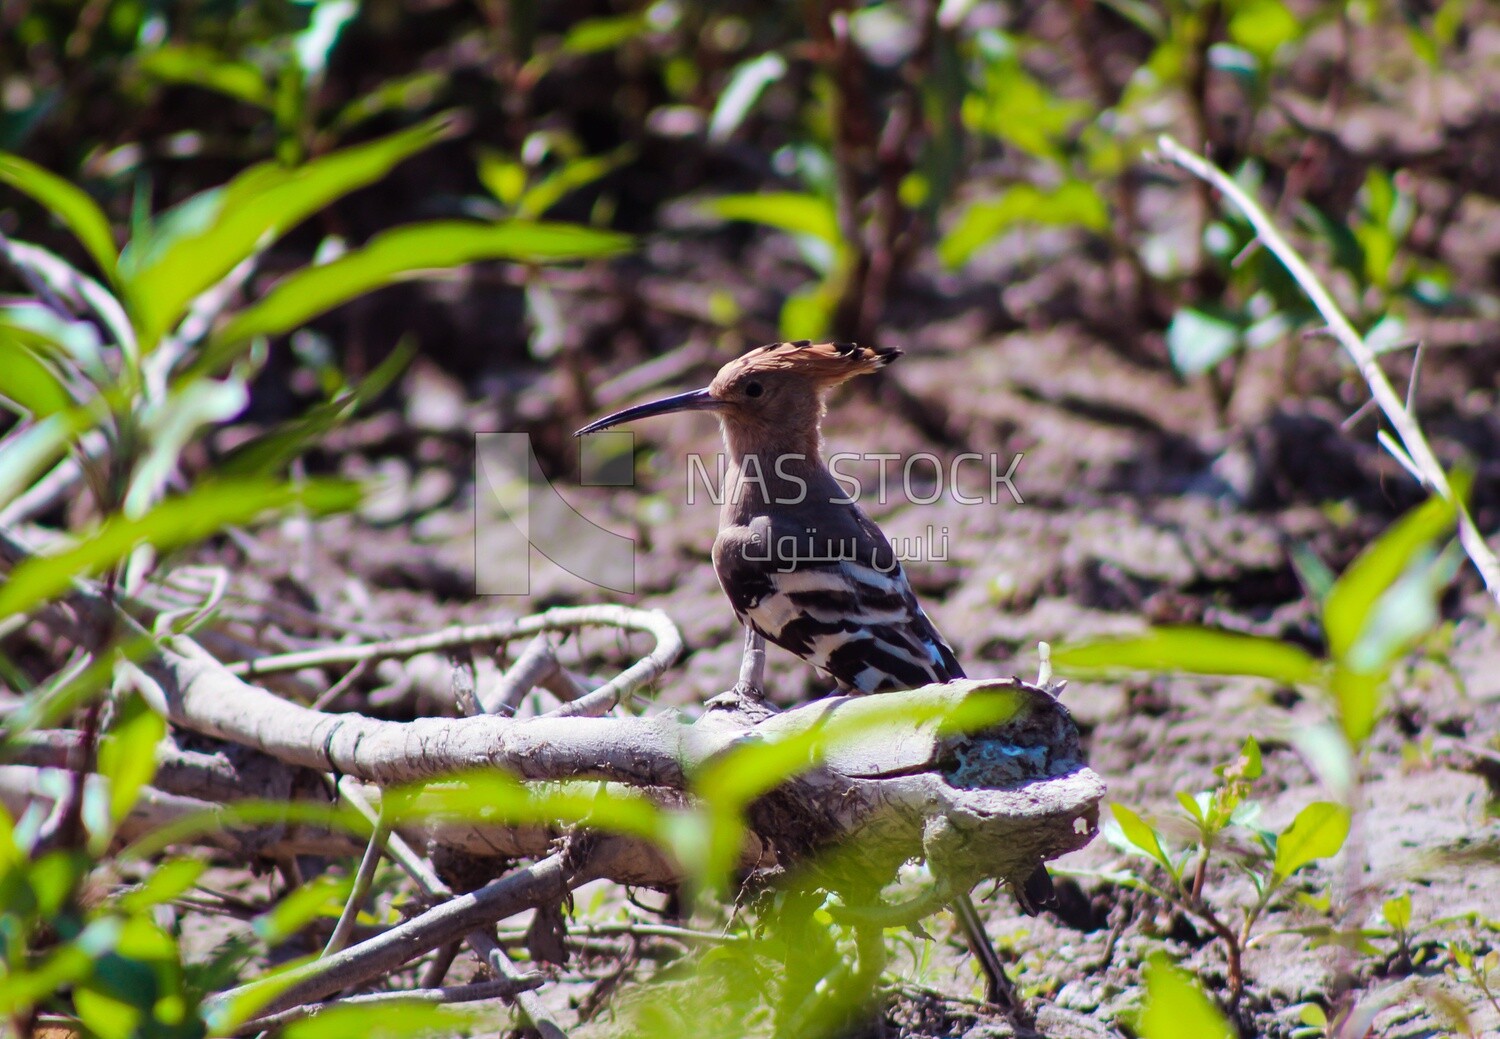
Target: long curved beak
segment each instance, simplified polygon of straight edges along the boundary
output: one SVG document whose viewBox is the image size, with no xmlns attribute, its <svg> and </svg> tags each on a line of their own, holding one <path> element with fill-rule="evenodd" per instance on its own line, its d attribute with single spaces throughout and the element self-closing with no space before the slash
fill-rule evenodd
<svg viewBox="0 0 1500 1039">
<path fill-rule="evenodd" d="M 595 421 L 576 431 L 574 437 L 586 435 L 639 419 L 683 411 L 715 410 L 721 406 L 721 402 L 712 396 L 706 387 L 625 409 Z"/>
</svg>

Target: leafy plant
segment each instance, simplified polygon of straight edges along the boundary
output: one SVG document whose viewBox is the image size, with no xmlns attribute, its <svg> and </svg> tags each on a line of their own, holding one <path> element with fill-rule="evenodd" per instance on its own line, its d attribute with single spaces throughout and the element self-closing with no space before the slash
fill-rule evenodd
<svg viewBox="0 0 1500 1039">
<path fill-rule="evenodd" d="M 1222 782 L 1212 790 L 1194 794 L 1178 792 L 1179 822 L 1187 821 L 1191 838 L 1178 849 L 1169 838 L 1165 824 L 1155 824 L 1120 803 L 1112 805 L 1113 824 L 1105 827 L 1105 836 L 1125 853 L 1150 860 L 1165 874 L 1166 884 L 1156 884 L 1134 873 L 1112 873 L 1109 879 L 1152 894 L 1204 922 L 1224 944 L 1228 967 L 1231 1005 L 1237 1004 L 1244 985 L 1242 959 L 1259 918 L 1294 874 L 1311 863 L 1337 855 L 1349 833 L 1350 814 L 1342 805 L 1317 801 L 1305 806 L 1289 824 L 1278 832 L 1256 825 L 1261 806 L 1247 797 L 1251 784 L 1262 775 L 1259 745 L 1248 738 L 1237 761 L 1216 770 Z M 1243 910 L 1238 927 L 1229 926 L 1205 889 L 1210 863 L 1223 858 L 1250 880 L 1257 898 Z"/>
</svg>

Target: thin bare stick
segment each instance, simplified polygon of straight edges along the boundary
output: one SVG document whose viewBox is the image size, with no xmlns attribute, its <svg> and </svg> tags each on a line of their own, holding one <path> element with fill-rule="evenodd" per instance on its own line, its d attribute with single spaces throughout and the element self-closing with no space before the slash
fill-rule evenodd
<svg viewBox="0 0 1500 1039">
<path fill-rule="evenodd" d="M 1400 440 L 1400 444 L 1420 481 L 1456 507 L 1460 541 L 1492 596 L 1500 603 L 1500 562 L 1485 541 L 1465 503 L 1456 498 L 1444 470 L 1432 450 L 1420 426 L 1381 370 L 1375 355 L 1304 260 L 1281 234 L 1265 211 L 1227 173 L 1165 134 L 1158 139 L 1158 146 L 1168 159 L 1224 193 L 1254 226 L 1258 235 L 1309 297 L 1356 366 Z"/>
<path fill-rule="evenodd" d="M 393 861 L 408 874 L 425 896 L 436 903 L 453 898 L 452 889 L 440 878 L 423 857 L 417 854 L 399 833 L 391 833 L 387 843 L 388 851 Z M 473 930 L 464 936 L 464 943 L 503 980 L 518 981 L 531 976 L 517 967 L 488 928 Z M 566 1034 L 536 994 L 528 990 L 516 992 L 515 1002 L 543 1039 L 567 1039 Z M 378 814 L 365 798 L 354 780 L 346 776 L 339 781 L 339 791 L 355 809 L 373 824 L 379 819 Z"/>
<path fill-rule="evenodd" d="M 370 839 L 355 876 L 350 894 L 322 954 L 326 957 L 345 949 L 353 932 L 358 915 L 364 905 L 390 832 L 390 824 L 386 813 L 383 809 L 378 815 Z"/>
<path fill-rule="evenodd" d="M 276 992 L 262 1009 L 266 1013 L 275 1013 L 324 998 L 343 989 L 397 969 L 409 961 L 483 926 L 558 898 L 598 875 L 589 865 L 570 862 L 564 853 L 559 852 L 466 894 L 455 896 L 406 922 L 347 949 L 271 978 L 256 981 L 213 997 L 208 1012 L 229 1007 L 258 990 Z"/>
<path fill-rule="evenodd" d="M 290 653 L 229 665 L 230 672 L 245 677 L 312 667 L 345 666 L 361 662 L 414 656 L 425 652 L 442 652 L 465 646 L 507 641 L 544 632 L 569 631 L 582 627 L 615 627 L 652 634 L 658 644 L 650 655 L 620 674 L 610 685 L 618 696 L 624 696 L 655 678 L 678 657 L 683 647 L 680 633 L 665 612 L 640 610 L 612 605 L 552 609 L 542 614 L 488 625 L 449 627 L 430 634 L 359 645 L 340 646 Z"/>
<path fill-rule="evenodd" d="M 560 668 L 547 634 L 540 634 L 533 639 L 511 667 L 506 670 L 500 682 L 485 698 L 482 709 L 488 713 L 513 716 L 526 695 L 546 677 Z"/>
<path fill-rule="evenodd" d="M 237 1028 L 235 1034 L 253 1034 L 260 1031 L 268 1031 L 339 1008 L 378 1005 L 409 1005 L 415 1003 L 450 1004 L 512 998 L 519 993 L 536 988 L 545 981 L 539 975 L 516 980 L 502 979 L 463 985 L 364 994 L 336 1000 L 296 1007 L 282 1012 L 257 1018 Z"/>
</svg>

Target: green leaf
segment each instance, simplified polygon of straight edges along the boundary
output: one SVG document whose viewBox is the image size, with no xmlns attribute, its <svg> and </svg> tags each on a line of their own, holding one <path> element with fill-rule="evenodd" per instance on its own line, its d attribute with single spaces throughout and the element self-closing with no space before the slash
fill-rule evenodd
<svg viewBox="0 0 1500 1039">
<path fill-rule="evenodd" d="M 493 1016 L 478 1008 L 415 1001 L 407 1002 L 392 1001 L 377 1005 L 336 1007 L 290 1024 L 277 1031 L 285 1039 L 344 1039 L 349 1036 L 359 1036 L 365 1039 L 408 1039 L 421 1036 L 452 1036 L 473 1034 L 484 1029 L 485 1019 Z"/>
<path fill-rule="evenodd" d="M 1221 362 L 1244 348 L 1246 327 L 1243 322 L 1230 315 L 1192 307 L 1184 307 L 1175 313 L 1166 334 L 1166 339 L 1174 369 L 1186 376 L 1194 376 L 1209 371 Z"/>
<path fill-rule="evenodd" d="M 1110 806 L 1113 817 L 1127 841 L 1134 847 L 1155 861 L 1175 877 L 1176 873 L 1171 860 L 1161 842 L 1160 836 L 1139 814 L 1117 802 L 1113 802 Z"/>
<path fill-rule="evenodd" d="M 1074 127 L 1092 114 L 1093 108 L 1089 102 L 1064 98 L 1024 69 L 1015 40 L 996 32 L 989 32 L 980 47 L 993 55 L 984 72 L 981 89 L 970 93 L 962 99 L 961 114 L 964 124 L 974 130 L 987 133 L 1032 156 L 1060 165 L 1067 161 L 1064 148 Z"/>
<path fill-rule="evenodd" d="M 374 289 L 429 272 L 480 260 L 505 259 L 537 264 L 606 257 L 628 250 L 632 241 L 625 235 L 568 224 L 515 221 L 493 224 L 444 220 L 388 230 L 372 239 L 369 244 L 326 264 L 304 268 L 279 281 L 262 299 L 239 313 L 211 338 L 215 349 L 262 335 L 273 335 L 293 330 L 322 313 Z"/>
<path fill-rule="evenodd" d="M 351 101 L 341 109 L 329 124 L 328 133 L 334 136 L 341 135 L 375 117 L 394 111 L 416 112 L 431 105 L 448 85 L 450 78 L 448 72 L 436 70 L 423 70 L 385 81 L 371 91 Z"/>
<path fill-rule="evenodd" d="M 1200 799 L 1184 791 L 1177 791 L 1175 796 L 1179 803 L 1192 821 L 1198 824 L 1204 823 L 1206 818 L 1204 805 L 1200 803 Z"/>
<path fill-rule="evenodd" d="M 1301 37 L 1304 24 L 1279 0 L 1236 0 L 1227 28 L 1230 38 L 1257 56 L 1263 63 L 1267 63 L 1281 46 Z"/>
<path fill-rule="evenodd" d="M 140 886 L 121 895 L 119 899 L 119 907 L 126 912 L 137 913 L 153 906 L 174 900 L 192 888 L 209 866 L 207 862 L 191 858 L 173 858 L 165 861 L 155 868 Z"/>
<path fill-rule="evenodd" d="M 157 770 L 156 747 L 166 735 L 166 722 L 149 707 L 139 693 L 123 697 L 118 706 L 115 724 L 101 742 L 98 754 L 99 771 L 110 783 L 110 820 L 117 825 L 134 806 L 141 790 L 151 781 Z"/>
<path fill-rule="evenodd" d="M 514 206 L 520 199 L 525 190 L 528 177 L 526 167 L 520 162 L 492 149 L 482 149 L 478 154 L 478 176 L 485 188 L 504 206 Z"/>
<path fill-rule="evenodd" d="M 261 68 L 247 61 L 237 61 L 207 46 L 168 44 L 139 58 L 137 67 L 145 75 L 163 82 L 200 87 L 269 111 L 273 103 L 273 93 Z"/>
<path fill-rule="evenodd" d="M 832 325 L 834 302 L 820 286 L 814 286 L 803 291 L 789 295 L 783 305 L 779 322 L 779 331 L 782 341 L 795 341 L 803 339 L 820 340 L 826 338 Z"/>
<path fill-rule="evenodd" d="M 1136 1029 L 1142 1039 L 1236 1039 L 1237 1034 L 1223 1014 L 1188 973 L 1173 965 L 1164 953 L 1154 953 L 1144 970 L 1146 985 L 1145 1004 L 1138 1019 Z"/>
<path fill-rule="evenodd" d="M 164 399 L 150 401 L 137 409 L 139 424 L 147 442 L 147 449 L 136 467 L 123 504 L 123 512 L 128 516 L 139 516 L 156 501 L 178 467 L 182 451 L 207 428 L 226 422 L 243 411 L 249 400 L 248 386 L 240 379 L 182 378 Z"/>
<path fill-rule="evenodd" d="M 715 142 L 727 141 L 741 125 L 767 87 L 783 77 L 787 71 L 786 61 L 777 52 L 768 52 L 741 63 L 731 72 L 725 87 L 716 104 L 708 125 L 708 138 Z"/>
<path fill-rule="evenodd" d="M 638 14 L 583 19 L 570 27 L 563 39 L 559 48 L 562 53 L 577 55 L 596 53 L 613 49 L 646 31 L 649 23 L 644 15 Z"/>
<path fill-rule="evenodd" d="M 120 275 L 129 287 L 142 350 L 149 350 L 181 319 L 191 301 L 259 249 L 337 199 L 384 176 L 399 162 L 451 135 L 455 126 L 451 118 L 439 117 L 400 133 L 336 152 L 291 169 L 271 162 L 253 167 L 224 186 L 195 196 L 164 215 L 148 232 L 132 241 L 120 260 Z"/>
<path fill-rule="evenodd" d="M 1454 530 L 1456 519 L 1456 506 L 1450 500 L 1434 497 L 1402 517 L 1352 563 L 1328 594 L 1323 606 L 1323 620 L 1331 658 L 1352 667 L 1350 657 L 1381 598 L 1407 570 L 1418 553 Z M 1468 478 L 1453 479 L 1453 491 L 1460 499 L 1467 498 Z"/>
<path fill-rule="evenodd" d="M 358 486 L 345 481 L 324 480 L 290 484 L 261 480 L 207 481 L 183 496 L 166 500 L 139 518 L 112 517 L 73 547 L 53 555 L 33 558 L 17 566 L 0 590 L 0 618 L 26 611 L 64 592 L 75 578 L 91 576 L 125 559 L 138 545 L 149 544 L 161 552 L 199 541 L 231 525 L 251 522 L 267 514 L 298 507 L 318 514 L 352 508 L 359 500 Z"/>
<path fill-rule="evenodd" d="M 35 418 L 43 418 L 72 408 L 74 401 L 62 379 L 45 358 L 46 348 L 63 349 L 51 336 L 16 321 L 15 310 L 0 310 L 0 397 L 10 401 L 17 411 Z"/>
<path fill-rule="evenodd" d="M 270 945 L 281 944 L 320 917 L 337 917 L 352 888 L 353 878 L 348 876 L 338 877 L 325 874 L 295 889 L 282 899 L 269 911 L 253 919 L 252 927 L 256 935 Z"/>
<path fill-rule="evenodd" d="M 1278 884 L 1303 867 L 1317 860 L 1333 856 L 1342 848 L 1350 829 L 1350 813 L 1344 806 L 1331 802 L 1314 802 L 1303 808 L 1292 822 L 1278 836 L 1273 870 L 1274 882 Z"/>
<path fill-rule="evenodd" d="M 220 462 L 218 472 L 223 476 L 272 476 L 280 474 L 286 465 L 340 423 L 385 392 L 406 367 L 417 351 L 409 339 L 402 339 L 388 357 L 354 388 L 340 394 L 334 399 L 312 408 L 305 414 L 237 447 Z"/>
<path fill-rule="evenodd" d="M 0 181 L 29 196 L 44 207 L 78 239 L 104 274 L 113 281 L 116 271 L 117 253 L 109 221 L 103 212 L 87 193 L 70 182 L 19 156 L 0 152 Z"/>
<path fill-rule="evenodd" d="M 947 267 L 956 268 L 967 262 L 976 252 L 1013 227 L 1024 225 L 1079 227 L 1099 234 L 1109 227 L 1109 210 L 1095 187 L 1087 181 L 1071 180 L 1051 189 L 1043 189 L 1030 184 L 1018 184 L 1007 189 L 998 198 L 976 202 L 966 208 L 937 246 L 938 256 Z"/>
<path fill-rule="evenodd" d="M 1409 931 L 1412 919 L 1412 899 L 1410 893 L 1404 893 L 1398 897 L 1386 900 L 1382 905 L 1382 916 L 1393 931 L 1404 933 Z"/>
<path fill-rule="evenodd" d="M 843 247 L 833 206 L 829 200 L 817 195 L 794 193 L 766 193 L 723 196 L 703 203 L 704 210 L 725 220 L 736 220 L 759 224 L 794 234 L 806 235 L 826 244 L 836 251 L 841 251 Z"/>
<path fill-rule="evenodd" d="M 1142 636 L 1100 640 L 1054 649 L 1052 659 L 1057 667 L 1075 671 L 1150 670 L 1209 675 L 1242 675 L 1260 677 L 1292 685 L 1314 681 L 1321 670 L 1317 660 L 1297 646 L 1271 639 L 1193 627 L 1157 627 Z"/>
<path fill-rule="evenodd" d="M 536 219 L 568 194 L 598 180 L 632 159 L 636 150 L 628 144 L 607 155 L 569 160 L 559 169 L 540 180 L 522 194 L 516 205 L 516 216 L 525 219 Z"/>
<path fill-rule="evenodd" d="M 1240 774 L 1246 781 L 1253 781 L 1260 778 L 1263 774 L 1262 753 L 1257 740 L 1252 736 L 1247 736 L 1241 749 L 1241 758 L 1244 763 L 1240 770 Z"/>
<path fill-rule="evenodd" d="M 68 413 L 57 413 L 12 433 L 0 443 L 0 508 L 4 507 L 27 490 L 44 472 L 62 458 L 72 440 L 82 428 L 81 412 L 76 410 Z"/>
</svg>

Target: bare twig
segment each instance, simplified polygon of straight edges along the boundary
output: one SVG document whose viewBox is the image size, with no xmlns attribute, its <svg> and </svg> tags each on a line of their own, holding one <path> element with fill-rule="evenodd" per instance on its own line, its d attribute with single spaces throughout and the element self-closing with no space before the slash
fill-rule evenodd
<svg viewBox="0 0 1500 1039">
<path fill-rule="evenodd" d="M 590 696 L 617 702 L 654 679 L 676 660 L 683 650 L 681 635 L 668 616 L 659 610 L 645 611 L 610 604 L 584 607 L 563 608 L 509 622 L 474 626 L 455 626 L 424 635 L 372 643 L 284 654 L 230 665 L 229 670 L 236 675 L 251 676 L 316 667 L 350 665 L 361 661 L 408 657 L 427 652 L 442 652 L 465 646 L 503 642 L 544 632 L 569 631 L 582 627 L 613 627 L 650 633 L 658 642 L 654 650 Z"/>
<path fill-rule="evenodd" d="M 352 934 L 359 913 L 364 905 L 390 833 L 390 822 L 383 810 L 376 818 L 371 836 L 355 876 L 349 896 L 322 955 L 326 957 L 345 949 Z"/>
<path fill-rule="evenodd" d="M 598 875 L 595 861 L 606 856 L 590 856 L 582 863 L 568 861 L 564 854 L 558 853 L 466 894 L 457 896 L 381 934 L 342 951 L 276 976 L 221 993 L 212 1000 L 208 1011 L 229 1006 L 260 989 L 277 992 L 262 1009 L 273 1014 L 323 997 L 389 972 L 432 949 L 445 945 L 475 929 L 558 898 Z"/>
<path fill-rule="evenodd" d="M 323 1012 L 343 1008 L 387 1005 L 400 1006 L 416 1003 L 453 1004 L 511 998 L 520 993 L 537 988 L 546 980 L 538 974 L 519 979 L 502 979 L 455 986 L 363 994 L 342 999 L 300 1006 L 275 1014 L 259 1017 L 237 1028 L 235 1034 L 249 1034 L 277 1029 L 289 1024 L 317 1016 Z"/>
<path fill-rule="evenodd" d="M 560 667 L 547 634 L 540 634 L 530 642 L 511 667 L 507 669 L 498 685 L 486 696 L 483 705 L 483 712 L 513 716 L 527 693 Z M 479 713 L 465 710 L 466 714 Z"/>
<path fill-rule="evenodd" d="M 1500 562 L 1485 541 L 1464 502 L 1457 499 L 1445 472 L 1431 448 L 1419 424 L 1385 376 L 1371 350 L 1309 266 L 1281 234 L 1263 208 L 1220 168 L 1189 150 L 1167 134 L 1159 138 L 1158 145 L 1168 159 L 1219 190 L 1235 204 L 1255 228 L 1262 241 L 1282 263 L 1316 307 L 1365 380 L 1379 406 L 1394 429 L 1418 479 L 1442 498 L 1453 502 L 1457 511 L 1460 541 L 1492 596 L 1500 602 Z"/>
<path fill-rule="evenodd" d="M 450 900 L 454 893 L 422 857 L 418 855 L 399 834 L 391 833 L 387 846 L 392 859 L 408 874 L 425 896 L 434 901 Z M 464 936 L 464 941 L 502 980 L 519 981 L 529 976 L 516 967 L 489 929 L 474 929 Z M 538 997 L 529 991 L 519 991 L 515 999 L 516 1004 L 544 1039 L 566 1039 L 566 1034 Z M 378 817 L 374 808 L 365 800 L 352 780 L 346 777 L 340 781 L 340 791 L 352 806 L 374 824 Z"/>
</svg>

